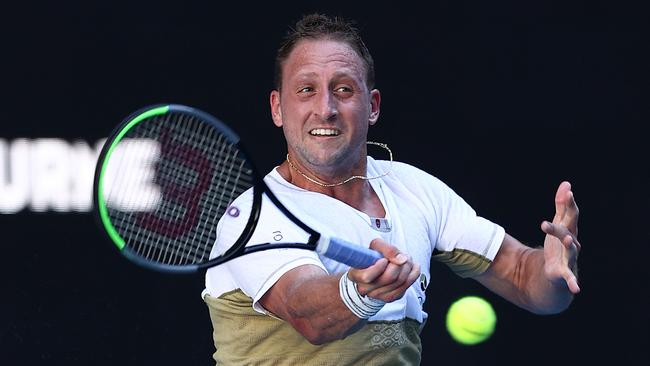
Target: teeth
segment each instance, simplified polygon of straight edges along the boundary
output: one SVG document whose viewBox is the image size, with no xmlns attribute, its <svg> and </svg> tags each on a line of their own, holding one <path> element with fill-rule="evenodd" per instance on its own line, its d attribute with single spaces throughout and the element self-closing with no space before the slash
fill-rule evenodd
<svg viewBox="0 0 650 366">
<path fill-rule="evenodd" d="M 310 131 L 311 136 L 312 135 L 321 136 L 335 136 L 339 135 L 339 131 L 334 129 L 330 129 L 321 128 L 317 129 L 314 129 Z"/>
</svg>

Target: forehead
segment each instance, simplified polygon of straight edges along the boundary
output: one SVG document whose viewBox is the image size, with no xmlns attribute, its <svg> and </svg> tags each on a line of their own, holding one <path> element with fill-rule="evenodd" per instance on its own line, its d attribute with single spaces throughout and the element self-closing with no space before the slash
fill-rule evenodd
<svg viewBox="0 0 650 366">
<path fill-rule="evenodd" d="M 365 65 L 362 59 L 351 46 L 344 42 L 340 41 L 324 39 L 317 39 L 315 40 L 302 40 L 296 44 L 283 66 L 283 70 L 284 76 L 290 78 L 302 74 L 318 72 L 324 70 L 335 70 L 340 72 L 349 73 L 362 77 L 365 71 Z"/>
</svg>

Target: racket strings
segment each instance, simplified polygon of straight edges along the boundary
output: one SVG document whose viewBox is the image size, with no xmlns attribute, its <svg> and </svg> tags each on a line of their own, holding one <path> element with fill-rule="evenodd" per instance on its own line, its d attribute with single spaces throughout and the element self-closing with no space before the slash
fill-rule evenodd
<svg viewBox="0 0 650 366">
<path fill-rule="evenodd" d="M 211 197 L 210 201 L 218 203 L 215 205 L 208 205 L 206 208 L 206 222 L 214 222 L 215 218 L 219 219 L 224 213 L 226 208 L 234 198 L 232 195 L 228 197 L 224 197 L 225 189 L 220 189 L 219 184 L 224 183 L 223 177 L 215 177 L 216 183 L 213 192 L 221 192 L 220 196 Z M 185 257 L 186 261 L 190 259 L 194 262 L 201 262 L 208 258 L 210 253 L 205 250 L 201 250 L 201 245 L 192 245 L 192 243 L 199 243 L 201 239 L 206 235 L 206 230 L 208 227 L 212 228 L 215 226 L 202 225 L 200 231 L 196 230 L 191 238 L 188 236 L 186 242 L 186 247 L 190 248 L 190 253 L 187 254 L 189 258 Z M 217 152 L 219 156 L 225 157 L 225 159 L 218 159 L 217 162 L 223 164 L 225 160 L 232 158 L 232 150 L 225 154 L 224 150 L 226 147 L 231 150 L 231 145 L 223 143 L 224 136 L 220 135 L 218 137 L 210 140 L 211 142 L 208 147 L 208 151 L 213 151 Z M 201 131 L 202 140 L 201 144 L 205 143 L 208 134 L 202 132 L 213 132 L 211 131 Z M 216 172 L 221 173 L 225 170 L 223 166 L 216 166 Z M 177 254 L 178 261 L 182 257 Z M 199 124 L 199 127 L 206 127 L 202 124 Z M 174 264 L 181 264 L 179 262 Z"/>
<path fill-rule="evenodd" d="M 199 261 L 207 255 L 208 255 L 207 250 L 199 251 L 200 245 L 193 245 L 193 243 L 198 243 L 197 239 L 204 235 L 206 230 L 206 226 L 203 226 L 202 234 L 197 229 L 191 239 L 188 235 L 185 242 L 175 247 L 175 251 L 170 258 L 165 258 L 164 262 L 169 262 L 175 264 L 181 264 L 184 262 L 195 262 Z M 217 211 L 217 215 L 221 215 L 230 201 L 232 200 L 221 198 L 217 205 L 210 205 L 212 212 L 215 208 L 220 209 L 221 212 Z M 167 254 L 170 254 L 169 248 L 167 248 Z M 210 216 L 214 216 L 214 212 L 210 215 Z M 176 257 L 176 261 L 172 260 Z"/>
<path fill-rule="evenodd" d="M 220 175 L 215 177 L 215 188 L 210 192 L 220 192 L 219 195 L 206 196 L 206 202 L 216 202 L 217 204 L 208 205 L 206 219 L 210 221 L 218 220 L 223 214 L 230 203 L 235 197 L 231 196 L 225 197 L 232 173 L 232 165 L 228 161 L 235 162 L 234 157 L 237 152 L 233 152 L 232 145 L 223 143 L 223 136 L 219 136 L 210 140 L 217 143 L 221 148 L 216 148 L 213 143 L 209 146 L 210 150 L 216 152 L 220 158 L 215 161 L 217 165 L 216 170 Z M 199 230 L 194 231 L 192 238 L 188 236 L 185 244 L 177 247 L 176 257 L 178 261 L 173 264 L 180 264 L 184 261 L 199 262 L 210 255 L 208 250 L 200 250 L 201 247 L 206 248 L 197 243 L 201 243 L 201 236 L 205 235 L 205 231 L 209 227 L 213 228 L 215 226 L 207 225 L 202 225 L 199 234 Z M 237 191 L 233 184 L 233 192 L 243 192 L 243 190 Z M 200 133 L 204 140 L 207 135 L 203 133 Z M 246 185 L 244 190 L 249 188 L 250 185 Z M 185 252 L 180 251 L 184 248 L 188 250 Z M 199 125 L 205 126 L 203 123 Z"/>
<path fill-rule="evenodd" d="M 190 166 L 177 166 L 171 167 L 171 160 L 165 160 L 167 169 L 176 169 L 171 175 L 163 174 L 160 176 L 164 177 L 170 177 L 173 181 L 168 183 L 164 182 L 160 182 L 161 185 L 166 186 L 183 187 L 190 186 L 198 178 L 196 174 Z M 163 263 L 176 264 L 178 263 L 169 263 L 175 258 L 184 258 L 185 261 L 191 261 L 190 257 L 186 255 L 178 250 L 180 246 L 173 246 L 171 241 L 162 241 L 166 248 L 160 251 L 161 255 L 156 258 L 156 260 Z M 183 144 L 189 144 L 191 140 L 185 137 L 185 136 L 174 144 L 165 140 L 170 139 L 169 132 L 163 131 L 163 143 L 167 146 L 185 146 Z M 172 115 L 166 114 L 164 117 L 164 125 L 169 125 Z M 185 115 L 180 115 L 178 121 L 181 124 L 187 123 Z M 173 156 L 179 153 L 173 147 L 169 155 Z M 196 126 L 190 126 L 190 128 L 193 132 Z M 177 208 L 173 206 L 175 210 Z"/>
<path fill-rule="evenodd" d="M 227 207 L 242 191 L 238 193 L 236 182 L 239 182 L 241 175 L 241 170 L 243 167 L 245 161 L 243 159 L 237 171 L 238 173 L 232 182 L 236 184 L 231 184 L 232 172 L 237 160 L 233 158 L 228 169 L 217 169 L 217 172 L 223 173 L 227 172 L 228 173 L 224 176 L 217 177 L 217 186 L 215 187 L 215 191 L 220 193 L 220 195 L 214 197 L 214 201 L 218 202 L 218 205 L 210 206 L 206 220 L 207 219 L 211 223 L 210 227 L 215 229 L 218 221 L 225 211 Z M 197 261 L 202 261 L 209 258 L 209 252 L 203 251 Z M 227 153 L 223 156 L 232 157 L 232 150 L 231 146 L 228 146 L 229 153 Z M 208 225 L 204 225 L 201 233 L 203 236 Z M 212 206 L 218 211 L 212 212 Z M 223 185 L 220 190 L 219 184 Z M 221 147 L 227 146 L 222 144 Z M 224 137 L 221 135 L 220 139 Z M 194 237 L 193 241 L 197 239 Z"/>
<path fill-rule="evenodd" d="M 113 182 L 108 189 L 109 192 L 107 201 L 110 206 L 116 205 L 124 211 L 116 209 L 109 210 L 112 214 L 112 220 L 117 229 L 122 229 L 124 234 L 138 242 L 141 240 L 141 232 L 132 230 L 131 220 L 132 212 L 138 211 L 140 205 L 134 204 L 140 197 L 140 193 L 137 189 L 133 189 L 133 185 L 137 183 L 132 180 L 125 179 L 125 177 L 134 177 L 133 172 L 138 171 L 137 166 L 140 159 L 129 159 L 130 156 L 142 157 L 147 156 L 157 158 L 159 151 L 155 151 L 158 144 L 148 144 L 148 140 L 140 138 L 132 138 L 122 141 L 111 157 L 111 163 L 109 167 L 118 167 L 114 170 L 114 175 L 113 179 L 106 179 Z M 149 207 L 151 199 L 151 197 L 140 206 L 145 207 Z M 150 166 L 150 164 L 145 164 L 145 172 Z"/>
<path fill-rule="evenodd" d="M 216 224 L 225 213 L 232 201 L 253 185 L 252 169 L 247 165 L 247 160 L 234 144 L 217 129 L 195 116 L 181 113 L 170 113 L 145 120 L 134 126 L 120 143 L 123 152 L 112 163 L 119 165 L 114 174 L 118 177 L 126 175 L 140 164 L 135 160 L 147 157 L 144 167 L 154 171 L 153 177 L 149 177 L 155 187 L 142 206 L 154 208 L 147 211 L 129 209 L 122 205 L 109 205 L 109 215 L 117 231 L 125 240 L 127 246 L 141 256 L 159 263 L 178 265 L 200 263 L 207 260 L 216 237 Z M 108 203 L 120 201 L 133 202 L 144 197 L 129 185 L 143 183 L 139 181 L 127 181 L 109 194 L 121 197 L 108 199 Z M 135 145 L 126 151 L 128 144 Z M 146 140 L 155 143 L 141 143 Z"/>
<path fill-rule="evenodd" d="M 191 263 L 198 262 L 195 258 L 197 252 L 199 248 L 198 245 L 193 245 L 194 241 L 188 241 L 187 238 L 184 242 L 174 248 L 169 248 L 171 243 L 172 242 L 167 241 L 167 249 L 163 263 L 180 264 L 187 262 Z M 198 123 L 194 117 L 189 117 L 189 120 L 185 121 L 187 116 L 181 114 L 180 123 L 186 122 L 191 125 L 189 131 L 196 131 L 196 135 L 201 136 L 201 141 L 198 142 L 198 147 L 203 146 L 207 135 L 203 128 L 203 124 Z M 192 142 L 192 138 L 185 136 L 185 130 L 180 135 L 180 143 L 182 144 Z M 181 251 L 180 248 L 187 248 L 186 252 Z M 176 262 L 172 261 L 176 257 Z M 193 165 L 194 161 L 190 163 Z M 169 250 L 172 249 L 173 253 Z M 193 177 L 197 179 L 199 177 Z"/>
</svg>

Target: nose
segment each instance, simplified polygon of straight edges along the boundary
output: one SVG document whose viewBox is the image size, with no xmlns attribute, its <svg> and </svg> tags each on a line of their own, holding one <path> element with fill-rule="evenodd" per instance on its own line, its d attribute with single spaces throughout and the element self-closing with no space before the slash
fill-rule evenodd
<svg viewBox="0 0 650 366">
<path fill-rule="evenodd" d="M 333 93 L 328 91 L 320 94 L 320 98 L 318 98 L 318 104 L 315 109 L 318 116 L 327 121 L 332 121 L 337 118 L 338 113 L 337 100 Z"/>
</svg>

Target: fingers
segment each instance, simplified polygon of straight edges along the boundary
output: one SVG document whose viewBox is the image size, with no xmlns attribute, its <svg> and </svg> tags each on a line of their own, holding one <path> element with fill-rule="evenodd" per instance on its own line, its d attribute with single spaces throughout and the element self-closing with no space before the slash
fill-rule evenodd
<svg viewBox="0 0 650 366">
<path fill-rule="evenodd" d="M 546 274 L 548 279 L 553 282 L 564 282 L 567 287 L 572 294 L 578 294 L 581 290 L 579 286 L 576 274 L 572 271 L 566 266 L 554 266 L 548 269 Z"/>
<path fill-rule="evenodd" d="M 567 192 L 570 192 L 571 186 L 569 182 L 563 181 L 559 186 L 556 192 L 555 198 L 554 203 L 555 201 L 555 215 L 553 221 L 555 223 L 559 222 L 564 219 L 566 213 L 567 205 L 566 206 L 567 198 Z"/>
<path fill-rule="evenodd" d="M 402 253 L 395 247 L 380 238 L 376 238 L 370 242 L 370 248 L 380 252 L 386 258 L 392 263 L 399 265 L 406 263 L 409 259 L 408 256 Z"/>
<path fill-rule="evenodd" d="M 579 211 L 569 182 L 563 181 L 558 188 L 555 197 L 555 215 L 552 222 L 545 221 L 541 223 L 541 228 L 547 235 L 544 246 L 545 264 L 545 271 L 548 279 L 554 282 L 559 281 L 565 282 L 570 292 L 576 295 L 580 290 L 576 275 L 571 269 L 575 266 L 578 254 L 581 249 L 581 244 L 577 241 Z"/>
<path fill-rule="evenodd" d="M 543 221 L 541 225 L 541 230 L 545 233 L 549 235 L 551 235 L 561 240 L 563 237 L 570 234 L 569 230 L 564 226 L 559 224 L 553 223 L 547 221 Z"/>
<path fill-rule="evenodd" d="M 564 278 L 571 293 L 576 294 L 580 292 L 580 288 L 578 284 L 576 276 L 570 271 L 566 271 L 568 272 Z"/>
<path fill-rule="evenodd" d="M 576 294 L 580 292 L 580 287 L 579 287 L 576 275 L 571 269 L 575 266 L 575 262 L 578 254 L 581 249 L 581 245 L 567 227 L 563 225 L 545 221 L 541 224 L 541 228 L 547 235 L 544 246 L 545 262 L 545 273 L 548 279 L 554 282 L 559 281 L 564 281 L 571 293 Z"/>
<path fill-rule="evenodd" d="M 569 229 L 574 235 L 578 236 L 578 229 L 577 225 L 578 221 L 579 211 L 573 192 L 569 190 L 568 195 L 569 196 L 568 201 L 567 208 L 564 221 Z"/>
<path fill-rule="evenodd" d="M 402 297 L 407 289 L 420 277 L 420 267 L 418 264 L 414 264 L 408 272 L 404 271 L 405 277 L 401 276 L 396 282 L 390 285 L 381 287 L 369 292 L 367 295 L 373 298 L 376 298 L 388 302 L 394 301 Z"/>
<path fill-rule="evenodd" d="M 576 246 L 579 251 L 581 249 L 581 245 L 577 239 L 574 235 L 566 226 L 559 224 L 544 221 L 541 225 L 541 230 L 547 234 L 555 237 L 561 241 L 565 248 L 570 249 L 572 245 Z"/>
<path fill-rule="evenodd" d="M 409 260 L 409 257 L 399 251 L 399 249 L 389 244 L 380 238 L 373 239 L 368 247 L 381 253 L 385 257 L 380 259 L 371 266 L 365 269 L 350 269 L 349 274 L 349 278 L 353 281 L 359 284 L 369 284 L 377 281 L 380 275 L 384 275 L 384 278 L 391 278 L 393 273 L 396 271 L 395 266 L 401 266 Z"/>
<path fill-rule="evenodd" d="M 349 279 L 357 283 L 371 283 L 375 281 L 380 276 L 385 272 L 390 262 L 385 258 L 381 258 L 371 266 L 364 269 L 357 269 L 351 268 L 348 273 Z"/>
<path fill-rule="evenodd" d="M 574 235 L 577 235 L 577 227 L 579 210 L 573 193 L 571 189 L 571 184 L 565 180 L 558 187 L 555 197 L 555 215 L 553 219 L 553 223 L 561 223 L 568 227 Z"/>
<path fill-rule="evenodd" d="M 351 269 L 348 273 L 349 279 L 357 283 L 357 288 L 360 294 L 365 295 L 388 302 L 401 298 L 406 290 L 420 277 L 420 266 L 414 262 L 409 256 L 399 251 L 399 249 L 378 238 L 371 242 L 370 248 L 378 251 L 386 256 L 372 266 L 365 269 Z"/>
<path fill-rule="evenodd" d="M 397 265 L 386 261 L 387 262 L 382 272 L 376 275 L 367 273 L 367 270 L 355 271 L 350 270 L 349 275 L 350 279 L 357 283 L 359 292 L 363 295 L 367 294 L 381 288 L 383 290 L 375 291 L 375 294 L 389 292 L 401 286 L 406 280 L 413 267 L 413 263 L 410 261 L 402 265 Z"/>
<path fill-rule="evenodd" d="M 410 261 L 401 266 L 390 263 L 387 267 L 385 272 L 372 283 L 372 288 L 368 288 L 368 294 L 372 293 L 375 295 L 385 294 L 393 291 L 399 288 L 405 284 L 410 274 L 413 271 L 415 264 Z"/>
</svg>

